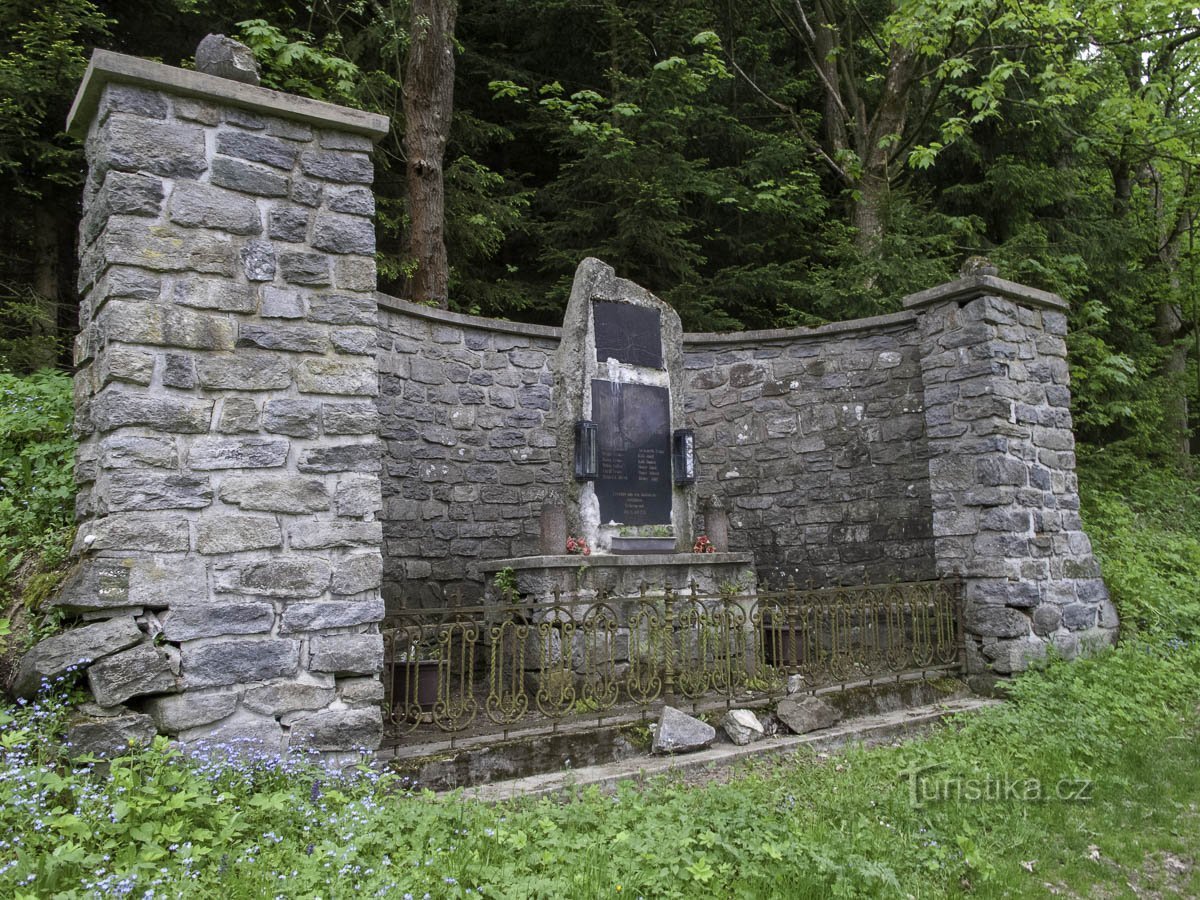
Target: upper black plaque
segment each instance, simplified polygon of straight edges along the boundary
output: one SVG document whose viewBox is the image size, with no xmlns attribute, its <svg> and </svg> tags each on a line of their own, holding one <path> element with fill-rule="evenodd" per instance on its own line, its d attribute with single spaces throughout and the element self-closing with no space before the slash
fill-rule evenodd
<svg viewBox="0 0 1200 900">
<path fill-rule="evenodd" d="M 661 315 L 658 309 L 625 303 L 607 302 L 593 302 L 595 340 L 597 359 L 601 363 L 612 357 L 623 363 L 649 368 L 663 369 L 661 337 Z"/>
<path fill-rule="evenodd" d="M 630 383 L 618 383 L 598 379 L 592 381 L 592 416 L 597 425 L 599 473 L 594 483 L 602 523 L 616 522 L 625 525 L 670 524 L 672 507 L 670 404 L 668 388 Z"/>
</svg>

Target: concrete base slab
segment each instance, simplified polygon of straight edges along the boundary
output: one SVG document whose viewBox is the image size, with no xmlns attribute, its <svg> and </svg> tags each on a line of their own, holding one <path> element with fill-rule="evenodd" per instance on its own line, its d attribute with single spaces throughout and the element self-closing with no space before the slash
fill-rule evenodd
<svg viewBox="0 0 1200 900">
<path fill-rule="evenodd" d="M 843 722 L 834 727 L 803 735 L 778 736 L 744 746 L 720 745 L 701 752 L 671 757 L 644 757 L 490 783 L 462 790 L 462 797 L 489 802 L 525 797 L 534 798 L 590 786 L 612 788 L 622 781 L 650 778 L 658 775 L 691 773 L 701 770 L 720 770 L 747 759 L 793 754 L 804 748 L 816 751 L 828 751 L 853 743 L 872 745 L 925 732 L 950 716 L 974 711 L 997 704 L 1002 701 L 980 698 L 961 698 L 941 703 L 865 716 Z"/>
</svg>

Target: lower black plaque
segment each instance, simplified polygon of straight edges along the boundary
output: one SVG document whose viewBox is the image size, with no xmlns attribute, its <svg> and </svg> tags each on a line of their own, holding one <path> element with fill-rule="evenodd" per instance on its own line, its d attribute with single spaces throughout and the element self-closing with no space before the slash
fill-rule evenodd
<svg viewBox="0 0 1200 900">
<path fill-rule="evenodd" d="M 597 425 L 599 456 L 599 473 L 594 483 L 602 523 L 616 522 L 625 525 L 645 525 L 670 524 L 672 504 L 670 402 L 668 389 L 663 387 L 598 380 L 592 380 L 592 419 Z"/>
</svg>

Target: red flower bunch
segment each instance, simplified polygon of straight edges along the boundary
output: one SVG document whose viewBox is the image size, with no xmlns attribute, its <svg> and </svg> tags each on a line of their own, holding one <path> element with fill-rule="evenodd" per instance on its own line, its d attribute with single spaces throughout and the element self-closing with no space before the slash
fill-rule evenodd
<svg viewBox="0 0 1200 900">
<path fill-rule="evenodd" d="M 696 540 L 692 550 L 693 553 L 715 553 L 716 549 L 710 540 L 706 535 L 700 535 Z"/>
<path fill-rule="evenodd" d="M 591 553 L 591 549 L 584 538 L 569 536 L 566 542 L 566 550 L 567 554 L 589 556 Z"/>
</svg>

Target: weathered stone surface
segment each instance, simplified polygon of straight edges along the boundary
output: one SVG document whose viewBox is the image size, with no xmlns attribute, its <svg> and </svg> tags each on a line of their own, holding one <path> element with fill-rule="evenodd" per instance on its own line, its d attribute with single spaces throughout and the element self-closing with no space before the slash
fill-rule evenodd
<svg viewBox="0 0 1200 900">
<path fill-rule="evenodd" d="M 325 401 L 321 410 L 323 428 L 326 434 L 335 435 L 375 434 L 379 428 L 380 418 L 378 410 L 374 403 L 363 401 L 351 401 L 347 402 Z"/>
<path fill-rule="evenodd" d="M 129 574 L 129 602 L 133 605 L 157 608 L 205 601 L 208 597 L 208 581 L 205 561 L 196 556 L 137 557 L 131 564 Z"/>
<path fill-rule="evenodd" d="M 715 740 L 716 730 L 706 723 L 670 706 L 664 706 L 655 732 L 651 751 L 656 754 L 679 753 L 690 752 L 707 748 Z"/>
<path fill-rule="evenodd" d="M 90 716 L 77 711 L 69 718 L 65 738 L 66 745 L 72 755 L 92 755 L 102 758 L 112 758 L 151 744 L 157 732 L 153 720 L 147 715 L 126 710 L 122 714 L 107 716 Z"/>
<path fill-rule="evenodd" d="M 57 593 L 50 602 L 53 606 L 62 608 L 68 613 L 75 613 L 118 608 L 129 605 L 129 584 L 131 563 L 121 560 L 89 559 L 77 562 L 71 569 Z"/>
<path fill-rule="evenodd" d="M 252 475 L 227 477 L 221 483 L 220 496 L 223 501 L 251 510 L 298 514 L 330 509 L 330 498 L 323 482 L 313 479 L 303 479 L 285 476 Z"/>
<path fill-rule="evenodd" d="M 197 384 L 194 361 L 189 354 L 168 353 L 163 356 L 162 384 L 166 387 L 173 387 L 185 390 L 195 388 Z"/>
<path fill-rule="evenodd" d="M 83 668 L 92 662 L 140 643 L 145 637 L 131 617 L 123 616 L 72 629 L 42 640 L 27 652 L 22 659 L 18 674 L 12 686 L 13 695 L 28 698 L 36 694 L 44 680 L 51 682 L 73 668 Z"/>
<path fill-rule="evenodd" d="M 382 559 L 378 552 L 373 553 L 360 553 L 344 557 L 334 566 L 331 588 L 334 594 L 351 595 L 378 588 L 382 579 Z"/>
<path fill-rule="evenodd" d="M 816 730 L 830 727 L 841 720 L 841 713 L 817 697 L 809 696 L 797 699 L 788 698 L 780 701 L 776 708 L 776 717 L 794 734 L 803 734 Z"/>
<path fill-rule="evenodd" d="M 384 686 L 378 678 L 366 677 L 340 678 L 336 682 L 338 695 L 343 702 L 355 704 L 379 704 L 384 700 L 385 694 Z"/>
<path fill-rule="evenodd" d="M 307 748 L 325 752 L 360 750 L 370 751 L 378 748 L 382 735 L 382 710 L 378 707 L 320 711 L 296 720 L 291 727 L 291 746 L 300 749 Z"/>
<path fill-rule="evenodd" d="M 259 757 L 279 755 L 283 749 L 283 728 L 276 719 L 241 709 L 215 726 L 205 726 L 180 732 L 178 739 L 187 746 L 205 750 L 214 747 L 220 748 L 220 752 L 236 757 L 241 756 Z"/>
<path fill-rule="evenodd" d="M 240 252 L 240 256 L 246 278 L 253 282 L 271 281 L 275 276 L 277 264 L 274 248 L 268 241 L 248 241 Z"/>
<path fill-rule="evenodd" d="M 751 709 L 729 709 L 722 720 L 722 727 L 730 739 L 737 745 L 745 745 L 761 739 L 765 736 L 765 730 L 757 715 Z"/>
<path fill-rule="evenodd" d="M 309 639 L 309 667 L 311 671 L 341 674 L 369 675 L 378 673 L 383 668 L 383 636 L 378 634 L 359 635 L 316 635 Z"/>
<path fill-rule="evenodd" d="M 206 355 L 197 359 L 197 377 L 202 387 L 213 390 L 240 390 L 251 391 L 284 389 L 291 383 L 290 369 L 287 360 L 275 354 L 257 352 L 240 349 L 234 353 Z"/>
<path fill-rule="evenodd" d="M 213 400 L 160 397 L 110 387 L 102 392 L 91 405 L 92 420 L 97 430 L 103 433 L 127 426 L 141 426 L 160 431 L 184 433 L 203 433 L 209 430 L 213 407 Z"/>
<path fill-rule="evenodd" d="M 257 86 L 260 80 L 258 66 L 252 51 L 246 45 L 220 34 L 209 34 L 199 42 L 195 56 L 195 66 L 197 71 L 207 74 Z"/>
<path fill-rule="evenodd" d="M 357 355 L 373 355 L 377 346 L 378 338 L 376 330 L 372 328 L 362 327 L 355 328 L 347 327 L 332 330 L 330 337 L 335 350 L 342 353 Z"/>
<path fill-rule="evenodd" d="M 370 516 L 382 509 L 383 504 L 381 480 L 376 476 L 350 475 L 339 480 L 335 494 L 336 511 L 339 516 L 357 517 Z"/>
<path fill-rule="evenodd" d="M 383 601 L 377 598 L 367 600 L 349 601 L 310 601 L 289 604 L 283 614 L 281 622 L 281 633 L 312 631 L 358 626 L 382 621 L 384 613 Z"/>
<path fill-rule="evenodd" d="M 218 154 L 264 164 L 286 170 L 291 170 L 299 152 L 294 144 L 271 137 L 238 131 L 224 130 L 217 133 L 216 150 Z"/>
<path fill-rule="evenodd" d="M 115 113 L 101 126 L 90 161 L 94 172 L 102 173 L 115 169 L 131 172 L 144 172 L 171 178 L 195 178 L 207 169 L 204 132 L 200 127 L 167 122 L 152 121 L 144 117 Z"/>
<path fill-rule="evenodd" d="M 278 288 L 271 286 L 263 286 L 262 291 L 262 298 L 259 313 L 263 318 L 280 318 L 291 319 L 302 318 L 305 314 L 305 307 L 304 302 L 298 291 Z"/>
<path fill-rule="evenodd" d="M 177 466 L 179 457 L 175 438 L 167 436 L 158 436 L 123 433 L 104 436 L 99 442 L 99 458 L 101 467 L 107 469 L 119 469 L 146 466 L 165 468 L 173 468 Z M 114 405 L 120 402 L 114 399 Z"/>
<path fill-rule="evenodd" d="M 279 260 L 281 273 L 286 281 L 292 284 L 314 286 L 323 286 L 331 283 L 329 258 L 322 254 L 299 252 L 301 253 L 281 253 Z"/>
<path fill-rule="evenodd" d="M 310 321 L 341 325 L 353 325 L 376 326 L 377 304 L 373 297 L 369 296 L 345 294 L 319 294 L 310 301 L 308 316 Z"/>
<path fill-rule="evenodd" d="M 222 403 L 218 426 L 218 431 L 222 433 L 240 433 L 257 431 L 259 426 L 259 411 L 256 402 L 248 398 L 231 397 L 225 399 Z"/>
<path fill-rule="evenodd" d="M 146 386 L 152 382 L 154 367 L 154 358 L 153 354 L 127 347 L 115 346 L 108 349 L 99 362 L 97 374 L 100 388 L 114 381 L 121 381 Z"/>
<path fill-rule="evenodd" d="M 187 550 L 189 545 L 189 529 L 188 520 L 181 516 L 166 515 L 158 513 L 115 513 L 81 526 L 78 532 L 73 552 L 112 550 L 130 550 L 146 552 L 179 552 Z"/>
<path fill-rule="evenodd" d="M 291 640 L 232 640 L 209 643 L 194 647 L 183 647 L 182 654 L 184 685 L 185 689 L 250 683 L 293 676 L 299 669 L 299 642 Z"/>
<path fill-rule="evenodd" d="M 277 467 L 285 464 L 290 446 L 288 440 L 255 437 L 221 438 L 198 438 L 192 445 L 188 453 L 187 466 L 200 471 L 237 468 L 258 468 Z"/>
<path fill-rule="evenodd" d="M 116 706 L 135 696 L 176 691 L 176 679 L 164 654 L 150 644 L 140 644 L 132 648 L 106 657 L 90 666 L 87 671 L 89 687 L 97 702 L 103 706 Z"/>
<path fill-rule="evenodd" d="M 98 318 L 109 335 L 119 334 L 125 342 L 203 350 L 228 350 L 234 347 L 235 334 L 233 324 L 227 317 L 193 310 L 175 305 L 165 305 L 113 299 L 106 305 Z"/>
<path fill-rule="evenodd" d="M 320 433 L 321 403 L 314 401 L 288 398 L 268 401 L 263 408 L 263 427 L 265 431 L 301 438 L 314 438 Z"/>
<path fill-rule="evenodd" d="M 112 112 L 122 112 L 153 119 L 167 119 L 169 108 L 165 95 L 159 92 L 130 85 L 113 83 L 105 86 L 97 112 L 97 118 L 103 120 Z"/>
<path fill-rule="evenodd" d="M 331 473 L 352 471 L 371 473 L 379 472 L 381 468 L 381 447 L 376 443 L 366 443 L 314 448 L 302 451 L 297 464 L 298 471 L 305 473 Z"/>
<path fill-rule="evenodd" d="M 80 264 L 81 283 L 85 286 L 92 281 L 91 276 L 102 258 L 107 263 L 164 272 L 183 271 L 229 276 L 236 272 L 236 252 L 231 236 L 218 232 L 189 229 L 166 224 L 154 224 L 143 218 L 113 215 L 102 235 L 85 254 Z"/>
<path fill-rule="evenodd" d="M 1062 623 L 1062 612 L 1059 607 L 1051 604 L 1045 604 L 1036 608 L 1033 612 L 1031 617 L 1033 633 L 1043 636 L 1050 634 L 1057 630 Z"/>
<path fill-rule="evenodd" d="M 254 292 L 251 287 L 222 280 L 190 278 L 176 282 L 173 296 L 175 303 L 196 308 L 220 310 L 226 312 L 251 313 L 255 311 L 256 301 Z"/>
<path fill-rule="evenodd" d="M 268 236 L 274 240 L 296 243 L 304 242 L 307 236 L 309 219 L 309 211 L 302 207 L 293 207 L 281 206 L 271 210 L 268 221 Z"/>
<path fill-rule="evenodd" d="M 310 358 L 302 361 L 296 368 L 295 376 L 297 388 L 305 393 L 343 395 L 374 396 L 378 393 L 378 379 L 373 360 L 360 360 L 314 359 Z"/>
<path fill-rule="evenodd" d="M 334 182 L 370 184 L 373 179 L 373 169 L 370 159 L 363 154 L 339 152 L 306 151 L 301 154 L 300 164 L 302 172 L 308 175 Z"/>
<path fill-rule="evenodd" d="M 1013 608 L 987 605 L 980 603 L 968 603 L 964 612 L 964 625 L 970 632 L 986 637 L 1012 638 L 1027 635 L 1030 629 L 1030 618 L 1019 610 Z"/>
<path fill-rule="evenodd" d="M 113 512 L 131 510 L 200 509 L 212 503 L 213 492 L 207 476 L 183 475 L 133 469 L 112 471 L 108 474 L 106 496 L 108 509 Z"/>
<path fill-rule="evenodd" d="M 267 350 L 278 350 L 296 352 L 323 353 L 328 348 L 329 342 L 326 330 L 317 326 L 301 325 L 252 324 L 244 323 L 239 326 L 237 343 L 238 347 L 258 347 Z"/>
<path fill-rule="evenodd" d="M 243 235 L 259 234 L 262 230 L 260 215 L 256 203 L 242 194 L 211 185 L 184 181 L 175 186 L 169 203 L 168 216 L 172 222 L 188 227 L 206 227 Z"/>
<path fill-rule="evenodd" d="M 281 530 L 277 518 L 262 516 L 227 515 L 223 516 L 206 516 L 197 522 L 196 550 L 203 554 L 220 554 L 272 548 L 282 546 Z"/>
<path fill-rule="evenodd" d="M 374 195 L 369 189 L 360 187 L 336 188 L 331 186 L 327 190 L 327 204 L 330 209 L 335 212 L 367 217 L 375 215 L 375 200 Z"/>
<path fill-rule="evenodd" d="M 212 183 L 239 193 L 268 197 L 284 197 L 288 195 L 289 181 L 288 177 L 273 169 L 227 156 L 217 156 L 212 160 L 211 177 Z"/>
<path fill-rule="evenodd" d="M 314 228 L 311 244 L 317 249 L 339 254 L 351 254 L 370 255 L 375 252 L 375 236 L 373 224 L 370 220 L 358 217 L 332 214 L 318 214 Z"/>
<path fill-rule="evenodd" d="M 383 534 L 381 522 L 364 522 L 337 520 L 306 520 L 293 523 L 288 528 L 289 546 L 293 549 L 311 550 L 316 549 L 349 548 L 361 546 L 381 546 Z"/>
<path fill-rule="evenodd" d="M 182 694 L 155 697 L 146 701 L 144 707 L 159 731 L 168 734 L 175 734 L 215 722 L 230 716 L 237 706 L 238 696 L 236 692 L 228 691 L 201 693 L 193 691 Z"/>
<path fill-rule="evenodd" d="M 336 691 L 330 686 L 293 681 L 271 683 L 252 688 L 245 693 L 243 703 L 250 710 L 267 715 L 278 716 L 299 711 L 321 709 L 329 705 L 336 697 Z"/>
<path fill-rule="evenodd" d="M 168 641 L 186 641 L 202 638 L 241 634 L 266 634 L 271 630 L 275 618 L 274 607 L 268 602 L 248 600 L 240 600 L 236 602 L 209 602 L 176 606 L 169 609 L 165 616 L 163 634 Z"/>
<path fill-rule="evenodd" d="M 256 595 L 285 598 L 303 598 L 318 597 L 329 588 L 331 573 L 328 563 L 320 559 L 300 556 L 278 556 L 259 562 L 251 563 L 242 568 L 233 584 L 233 589 Z"/>
</svg>

